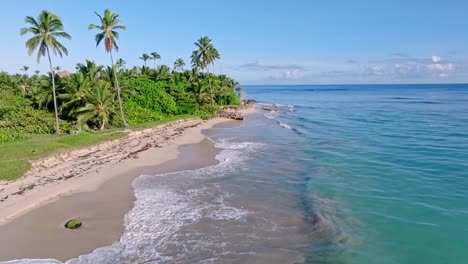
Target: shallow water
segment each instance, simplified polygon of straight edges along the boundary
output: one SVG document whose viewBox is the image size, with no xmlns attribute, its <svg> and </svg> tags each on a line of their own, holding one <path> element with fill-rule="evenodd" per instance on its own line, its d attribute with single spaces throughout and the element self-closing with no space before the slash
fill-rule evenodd
<svg viewBox="0 0 468 264">
<path fill-rule="evenodd" d="M 279 112 L 261 111 L 242 122 L 228 123 L 205 132 L 221 151 L 217 157 L 219 164 L 200 169 L 160 175 L 143 175 L 133 183 L 137 200 L 134 208 L 125 216 L 125 232 L 120 241 L 73 260 L 68 263 L 348 263 L 468 263 L 468 131 L 468 87 L 463 85 L 429 85 L 425 86 L 255 86 L 245 87 L 249 96 L 267 103 L 279 103 Z"/>
</svg>

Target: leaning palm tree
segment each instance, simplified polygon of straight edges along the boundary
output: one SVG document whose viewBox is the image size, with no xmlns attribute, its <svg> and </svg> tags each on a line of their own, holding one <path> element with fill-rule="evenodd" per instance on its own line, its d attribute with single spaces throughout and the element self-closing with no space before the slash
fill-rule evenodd
<svg viewBox="0 0 468 264">
<path fill-rule="evenodd" d="M 23 35 L 30 33 L 35 35 L 26 42 L 26 47 L 30 56 L 38 48 L 37 57 L 37 61 L 40 62 L 41 57 L 47 55 L 49 62 L 52 80 L 52 84 L 55 118 L 55 130 L 58 135 L 60 133 L 59 124 L 57 102 L 56 95 L 55 78 L 54 70 L 50 54 L 50 48 L 55 55 L 63 56 L 63 54 L 68 55 L 68 50 L 56 38 L 61 37 L 71 40 L 71 36 L 62 30 L 64 30 L 63 24 L 60 18 L 54 14 L 47 11 L 42 11 L 37 20 L 29 15 L 25 19 L 25 23 L 30 25 L 30 27 L 22 28 L 19 34 Z"/>
<path fill-rule="evenodd" d="M 156 60 L 161 59 L 161 57 L 157 52 L 153 52 L 152 51 L 151 56 L 150 60 L 151 58 L 154 62 L 154 69 L 156 69 Z"/>
<path fill-rule="evenodd" d="M 127 26 L 119 25 L 119 15 L 114 13 L 110 10 L 106 9 L 103 16 L 99 15 L 96 11 L 95 14 L 99 17 L 101 25 L 90 24 L 88 29 L 98 29 L 102 31 L 95 36 L 96 46 L 100 44 L 103 39 L 106 52 L 110 53 L 111 62 L 111 66 L 114 72 L 115 83 L 117 90 L 120 112 L 124 127 L 128 127 L 125 117 L 122 104 L 122 100 L 117 76 L 115 73 L 115 67 L 112 54 L 112 50 L 115 49 L 116 53 L 118 50 L 118 46 L 116 40 L 120 37 L 116 30 L 120 29 L 125 30 Z"/>
<path fill-rule="evenodd" d="M 150 56 L 148 54 L 144 53 L 143 53 L 141 57 L 139 59 L 144 61 L 144 65 L 146 68 L 146 63 L 150 58 Z"/>
<path fill-rule="evenodd" d="M 181 70 L 182 72 L 185 65 L 185 63 L 183 59 L 182 58 L 178 58 L 174 63 L 174 71 Z"/>
</svg>

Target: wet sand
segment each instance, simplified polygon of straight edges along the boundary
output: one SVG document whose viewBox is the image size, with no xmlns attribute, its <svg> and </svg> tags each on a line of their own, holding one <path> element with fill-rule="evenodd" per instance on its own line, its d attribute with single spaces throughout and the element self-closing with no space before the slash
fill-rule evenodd
<svg viewBox="0 0 468 264">
<path fill-rule="evenodd" d="M 215 158 L 217 151 L 212 142 L 206 139 L 197 144 L 179 146 L 180 153 L 176 159 L 168 161 L 158 166 L 147 166 L 124 172 L 112 178 L 103 184 L 95 191 L 78 193 L 63 197 L 58 200 L 35 209 L 0 227 L 0 261 L 28 258 L 53 258 L 63 261 L 89 253 L 97 248 L 109 245 L 119 240 L 123 232 L 123 215 L 132 208 L 135 199 L 131 183 L 138 176 L 144 174 L 155 174 L 193 169 L 208 166 L 218 162 Z M 68 219 L 78 217 L 83 220 L 83 226 L 77 230 L 68 230 L 64 228 L 64 224 Z"/>
</svg>

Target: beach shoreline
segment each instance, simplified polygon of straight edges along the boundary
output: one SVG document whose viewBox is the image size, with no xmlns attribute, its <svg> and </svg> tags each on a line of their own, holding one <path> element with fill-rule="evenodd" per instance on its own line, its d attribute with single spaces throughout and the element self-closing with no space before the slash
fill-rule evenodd
<svg viewBox="0 0 468 264">
<path fill-rule="evenodd" d="M 57 200 L 65 196 L 83 192 L 95 191 L 104 183 L 117 175 L 125 174 L 141 168 L 160 165 L 168 161 L 176 159 L 179 154 L 178 148 L 183 145 L 200 143 L 206 137 L 202 134 L 202 130 L 210 128 L 217 124 L 231 120 L 224 118 L 215 118 L 205 121 L 198 119 L 187 119 L 175 121 L 142 130 L 132 131 L 126 137 L 74 150 L 51 155 L 32 162 L 32 168 L 23 177 L 11 182 L 1 182 L 0 191 L 2 199 L 0 203 L 0 226 L 8 223 L 32 210 Z M 247 108 L 242 110 L 243 115 L 255 112 L 255 108 Z"/>
<path fill-rule="evenodd" d="M 31 210 L 0 227 L 0 261 L 7 261 L 15 259 L 55 259 L 63 262 L 92 252 L 96 249 L 108 246 L 115 242 L 119 241 L 125 229 L 125 216 L 133 207 L 136 199 L 132 184 L 135 179 L 142 175 L 157 175 L 184 170 L 192 170 L 217 164 L 216 157 L 218 150 L 211 141 L 205 138 L 199 143 L 178 146 L 177 158 L 162 163 L 155 166 L 136 168 L 117 174 L 103 183 L 95 190 L 70 194 Z M 83 221 L 83 225 L 77 230 L 66 230 L 63 225 L 69 218 L 78 218 Z"/>
</svg>

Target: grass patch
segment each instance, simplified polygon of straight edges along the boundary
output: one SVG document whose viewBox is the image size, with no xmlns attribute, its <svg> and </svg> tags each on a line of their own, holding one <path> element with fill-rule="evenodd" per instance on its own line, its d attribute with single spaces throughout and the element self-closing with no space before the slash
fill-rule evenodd
<svg viewBox="0 0 468 264">
<path fill-rule="evenodd" d="M 123 137 L 127 133 L 116 131 L 112 133 L 84 133 L 72 136 L 70 135 L 31 135 L 31 138 L 22 141 L 0 144 L 0 180 L 13 180 L 18 178 L 28 171 L 31 166 L 28 160 L 39 158 L 43 156 L 57 152 L 95 144 L 101 142 Z"/>
<path fill-rule="evenodd" d="M 20 141 L 0 144 L 0 180 L 14 180 L 25 174 L 31 167 L 29 160 L 38 158 L 58 152 L 91 145 L 110 140 L 123 137 L 128 134 L 122 129 L 108 129 L 110 130 L 99 131 L 88 133 L 83 133 L 76 135 L 40 135 L 34 134 L 28 139 Z M 181 119 L 196 117 L 192 115 L 181 115 L 163 119 L 158 121 L 144 124 L 132 127 L 132 129 L 140 129 L 152 127 L 165 123 Z"/>
</svg>

